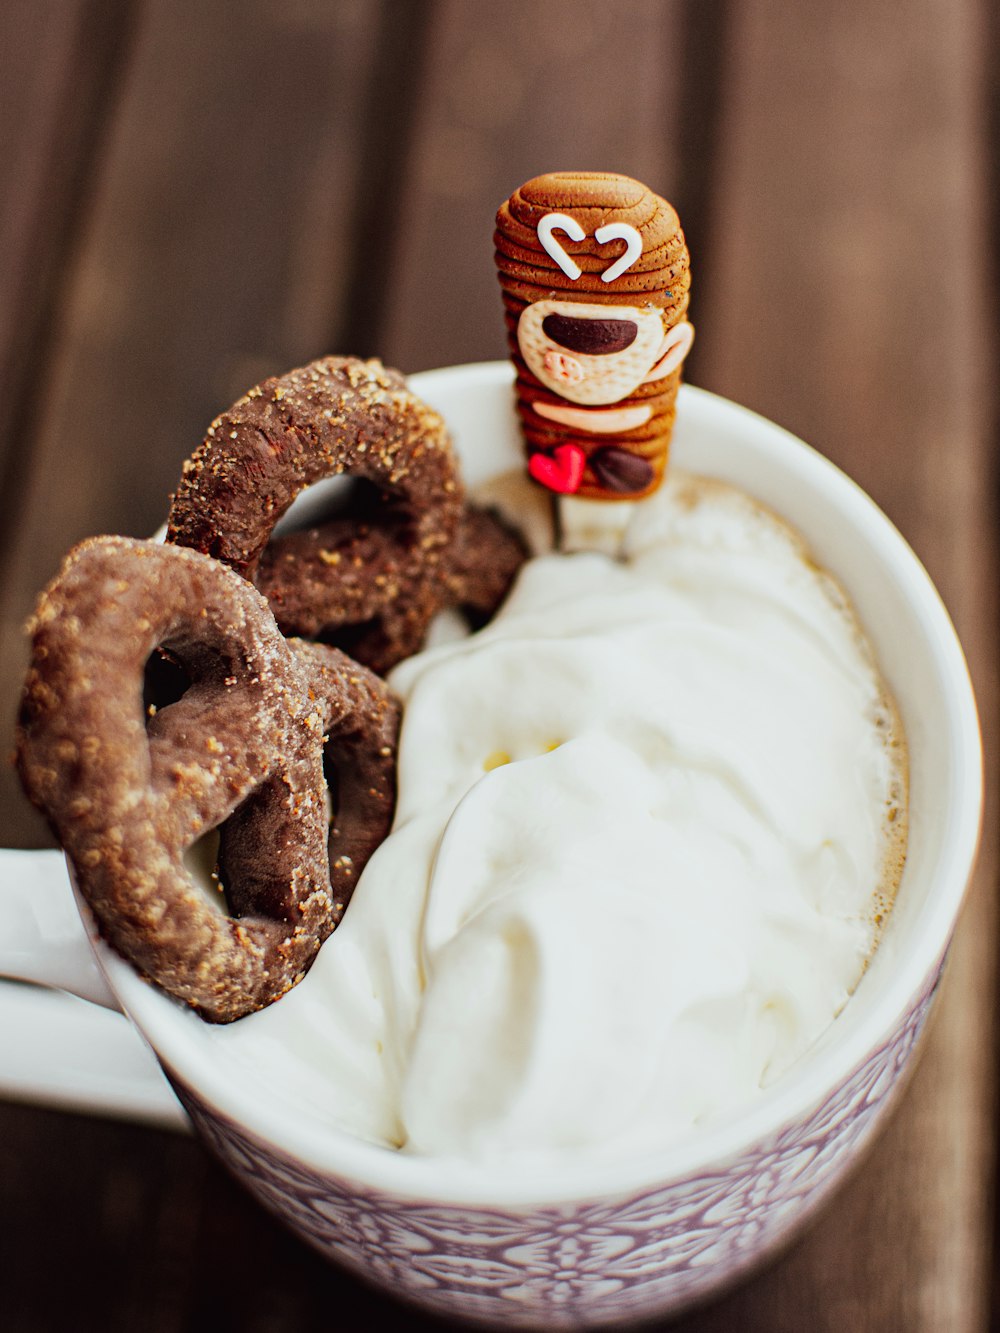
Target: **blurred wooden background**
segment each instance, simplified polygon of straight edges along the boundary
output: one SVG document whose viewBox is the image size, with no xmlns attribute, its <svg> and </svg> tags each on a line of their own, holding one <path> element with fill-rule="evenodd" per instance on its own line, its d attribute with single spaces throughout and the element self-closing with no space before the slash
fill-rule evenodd
<svg viewBox="0 0 1000 1333">
<path fill-rule="evenodd" d="M 990 0 L 628 0 L 246 0 L 7 0 L 0 10 L 0 710 L 5 750 L 25 658 L 20 625 L 67 547 L 92 532 L 151 533 L 182 464 L 214 414 L 254 381 L 330 350 L 375 354 L 407 371 L 505 354 L 491 254 L 492 213 L 517 183 L 544 170 L 584 167 L 626 170 L 677 204 L 693 251 L 695 346 L 687 378 L 754 407 L 809 440 L 854 476 L 901 527 L 942 590 L 970 656 L 994 775 L 997 710 L 995 193 L 999 25 Z M 280 1330 L 433 1327 L 324 1266 L 239 1193 L 193 1140 L 12 1103 L 0 1106 L 0 1322 L 9 1333 L 129 1330 Z M 920 1069 L 902 1107 L 854 1180 L 784 1257 L 724 1299 L 670 1326 L 688 1333 L 730 1330 L 981 1330 L 997 1319 L 994 1258 L 997 803 L 991 786 L 983 857 Z M 0 788 L 0 842 L 43 846 L 47 836 L 5 769 Z"/>
</svg>

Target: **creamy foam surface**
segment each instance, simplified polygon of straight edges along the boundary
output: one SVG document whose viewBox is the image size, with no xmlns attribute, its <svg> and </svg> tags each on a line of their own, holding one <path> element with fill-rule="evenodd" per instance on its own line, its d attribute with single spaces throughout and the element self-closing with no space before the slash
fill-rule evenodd
<svg viewBox="0 0 1000 1333">
<path fill-rule="evenodd" d="M 305 980 L 276 1005 L 211 1035 L 301 1113 L 398 1150 L 478 1160 L 622 1157 L 664 1146 L 758 1097 L 831 1024 L 864 970 L 900 872 L 905 845 L 905 752 L 894 714 L 844 597 L 788 529 L 738 491 L 674 475 L 656 496 L 636 508 L 622 562 L 594 554 L 541 556 L 526 566 L 501 614 L 480 634 L 440 645 L 399 666 L 389 679 L 405 702 L 395 829 L 367 866 L 346 915 Z"/>
</svg>

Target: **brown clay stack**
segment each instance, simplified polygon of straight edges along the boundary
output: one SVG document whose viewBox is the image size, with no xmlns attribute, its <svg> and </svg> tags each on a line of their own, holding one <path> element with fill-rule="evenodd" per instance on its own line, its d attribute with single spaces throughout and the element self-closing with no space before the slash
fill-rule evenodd
<svg viewBox="0 0 1000 1333">
<path fill-rule="evenodd" d="M 660 483 L 666 465 L 682 364 L 694 334 L 686 319 L 690 282 L 689 256 L 678 218 L 671 205 L 637 181 L 615 173 L 566 172 L 542 175 L 521 186 L 499 209 L 495 234 L 496 262 L 503 293 L 510 350 L 517 372 L 517 401 L 532 478 L 556 492 L 590 499 L 635 500 L 652 492 Z"/>
</svg>

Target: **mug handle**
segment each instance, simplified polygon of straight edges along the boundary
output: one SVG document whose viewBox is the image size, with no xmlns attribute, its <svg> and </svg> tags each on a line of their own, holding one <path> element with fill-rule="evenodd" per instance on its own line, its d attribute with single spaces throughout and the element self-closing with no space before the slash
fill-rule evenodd
<svg viewBox="0 0 1000 1333">
<path fill-rule="evenodd" d="M 78 912 L 63 853 L 57 850 L 31 851 L 0 849 L 0 1094 L 78 1111 L 123 1117 L 173 1129 L 188 1129 L 187 1119 L 148 1046 L 124 1016 L 93 955 L 86 930 Z"/>
<path fill-rule="evenodd" d="M 62 989 L 111 1010 L 121 1010 L 96 962 L 74 900 L 64 856 L 60 850 L 28 851 L 0 849 L 0 976 Z"/>
</svg>

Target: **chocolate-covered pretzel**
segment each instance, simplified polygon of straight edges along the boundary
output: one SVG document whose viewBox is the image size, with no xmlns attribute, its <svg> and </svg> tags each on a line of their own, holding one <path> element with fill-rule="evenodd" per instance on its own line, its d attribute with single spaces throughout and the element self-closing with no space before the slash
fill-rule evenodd
<svg viewBox="0 0 1000 1333">
<path fill-rule="evenodd" d="M 430 620 L 442 606 L 462 599 L 484 604 L 484 588 L 494 589 L 486 615 L 499 603 L 525 553 L 516 538 L 494 518 L 470 517 L 447 432 L 440 416 L 409 391 L 402 376 L 374 361 L 328 357 L 257 386 L 212 424 L 206 439 L 187 464 L 168 517 L 168 540 L 217 557 L 257 584 L 268 598 L 282 631 L 342 644 L 356 658 L 381 673 L 420 648 Z M 302 490 L 320 479 L 344 474 L 373 484 L 361 514 L 269 541 L 275 524 Z M 479 543 L 473 551 L 461 535 L 473 522 Z M 458 567 L 454 557 L 460 547 L 465 552 Z M 463 596 L 475 584 L 476 597 Z"/>
<path fill-rule="evenodd" d="M 334 649 L 284 640 L 263 597 L 235 573 L 205 555 L 178 547 L 105 536 L 80 544 L 42 595 L 30 626 L 33 650 L 18 727 L 17 761 L 26 792 L 45 814 L 73 864 L 78 883 L 106 939 L 144 974 L 213 1022 L 228 1022 L 275 1000 L 299 980 L 341 915 L 362 866 L 389 829 L 394 801 L 394 758 L 399 708 L 381 681 Z M 158 711 L 143 702 L 144 666 L 158 647 L 182 668 L 191 682 L 179 699 Z M 184 863 L 189 848 L 214 827 L 220 829 L 216 874 L 226 896 L 213 903 Z M 323 759 L 336 776 L 335 817 L 331 834 Z"/>
</svg>

